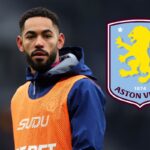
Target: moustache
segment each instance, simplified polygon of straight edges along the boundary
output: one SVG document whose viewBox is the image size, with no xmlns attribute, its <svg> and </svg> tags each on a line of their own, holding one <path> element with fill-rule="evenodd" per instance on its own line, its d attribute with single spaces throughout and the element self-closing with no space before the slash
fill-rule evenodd
<svg viewBox="0 0 150 150">
<path fill-rule="evenodd" d="M 48 52 L 47 52 L 44 50 L 40 48 L 37 48 L 39 49 L 35 49 L 31 54 L 31 57 L 39 55 L 42 55 L 49 56 Z"/>
</svg>

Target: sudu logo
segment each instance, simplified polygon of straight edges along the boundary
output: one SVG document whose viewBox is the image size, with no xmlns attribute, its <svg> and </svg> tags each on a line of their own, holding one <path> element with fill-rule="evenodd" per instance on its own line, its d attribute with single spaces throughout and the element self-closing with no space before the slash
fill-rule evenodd
<svg viewBox="0 0 150 150">
<path fill-rule="evenodd" d="M 20 121 L 18 125 L 17 130 L 22 130 L 29 129 L 33 128 L 32 129 L 40 127 L 44 127 L 43 128 L 47 126 L 49 122 L 49 115 L 47 116 L 39 116 L 28 118 L 24 118 Z"/>
</svg>

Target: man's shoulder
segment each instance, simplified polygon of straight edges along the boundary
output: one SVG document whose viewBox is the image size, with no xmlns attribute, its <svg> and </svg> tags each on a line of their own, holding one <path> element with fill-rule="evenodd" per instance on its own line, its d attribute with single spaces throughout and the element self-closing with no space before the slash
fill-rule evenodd
<svg viewBox="0 0 150 150">
<path fill-rule="evenodd" d="M 25 93 L 27 87 L 28 89 L 28 87 L 30 83 L 31 82 L 27 82 L 23 84 L 17 88 L 13 96 L 12 95 L 12 100 L 10 101 L 14 102 L 17 98 L 18 100 L 18 97 L 22 97 Z"/>
<path fill-rule="evenodd" d="M 100 95 L 104 95 L 104 94 L 100 86 L 101 85 L 98 85 L 96 81 L 88 77 L 84 77 L 86 78 L 82 78 L 76 81 L 72 87 L 69 94 L 69 97 L 76 94 L 82 95 L 86 95 L 90 94 L 92 95 L 96 94 L 96 93 Z"/>
<path fill-rule="evenodd" d="M 95 80 L 92 79 L 86 76 L 85 77 L 80 79 L 75 82 L 74 87 L 75 88 L 82 88 L 80 89 L 85 88 L 90 90 L 90 88 L 94 87 L 95 88 L 99 88 L 100 90 L 100 87 Z"/>
<path fill-rule="evenodd" d="M 75 94 L 83 95 L 84 96 L 86 95 L 93 96 L 97 95 L 102 98 L 102 97 L 104 98 L 105 96 L 102 90 L 100 85 L 94 80 L 88 77 L 84 78 L 83 78 L 75 82 L 75 83 L 70 91 L 69 95 L 71 96 Z"/>
<path fill-rule="evenodd" d="M 27 89 L 30 83 L 29 81 L 27 82 L 26 82 L 18 87 L 16 91 L 16 93 L 18 93 L 23 92 L 26 87 Z"/>
</svg>

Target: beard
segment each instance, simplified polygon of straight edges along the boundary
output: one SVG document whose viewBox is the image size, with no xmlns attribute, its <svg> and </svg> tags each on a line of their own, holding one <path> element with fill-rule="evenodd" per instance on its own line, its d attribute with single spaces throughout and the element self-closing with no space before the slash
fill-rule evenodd
<svg viewBox="0 0 150 150">
<path fill-rule="evenodd" d="M 51 66 L 55 61 L 57 53 L 57 50 L 55 49 L 53 50 L 51 54 L 50 54 L 46 51 L 40 48 L 38 48 L 34 50 L 31 54 L 30 56 L 27 52 L 26 55 L 26 59 L 31 68 L 38 72 L 43 73 L 47 71 L 51 68 Z M 33 59 L 34 55 L 35 57 L 38 52 L 41 52 L 43 56 L 44 55 L 45 57 L 49 57 L 48 58 L 46 61 L 42 58 L 39 58 Z"/>
</svg>

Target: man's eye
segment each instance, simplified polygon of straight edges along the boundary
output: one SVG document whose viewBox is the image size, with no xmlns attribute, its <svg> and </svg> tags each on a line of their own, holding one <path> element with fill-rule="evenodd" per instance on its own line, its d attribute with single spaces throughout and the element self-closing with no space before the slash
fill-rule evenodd
<svg viewBox="0 0 150 150">
<path fill-rule="evenodd" d="M 36 36 L 33 35 L 29 35 L 25 37 L 28 39 L 32 39 Z"/>
<path fill-rule="evenodd" d="M 48 34 L 43 36 L 46 38 L 51 38 L 53 36 Z"/>
</svg>

